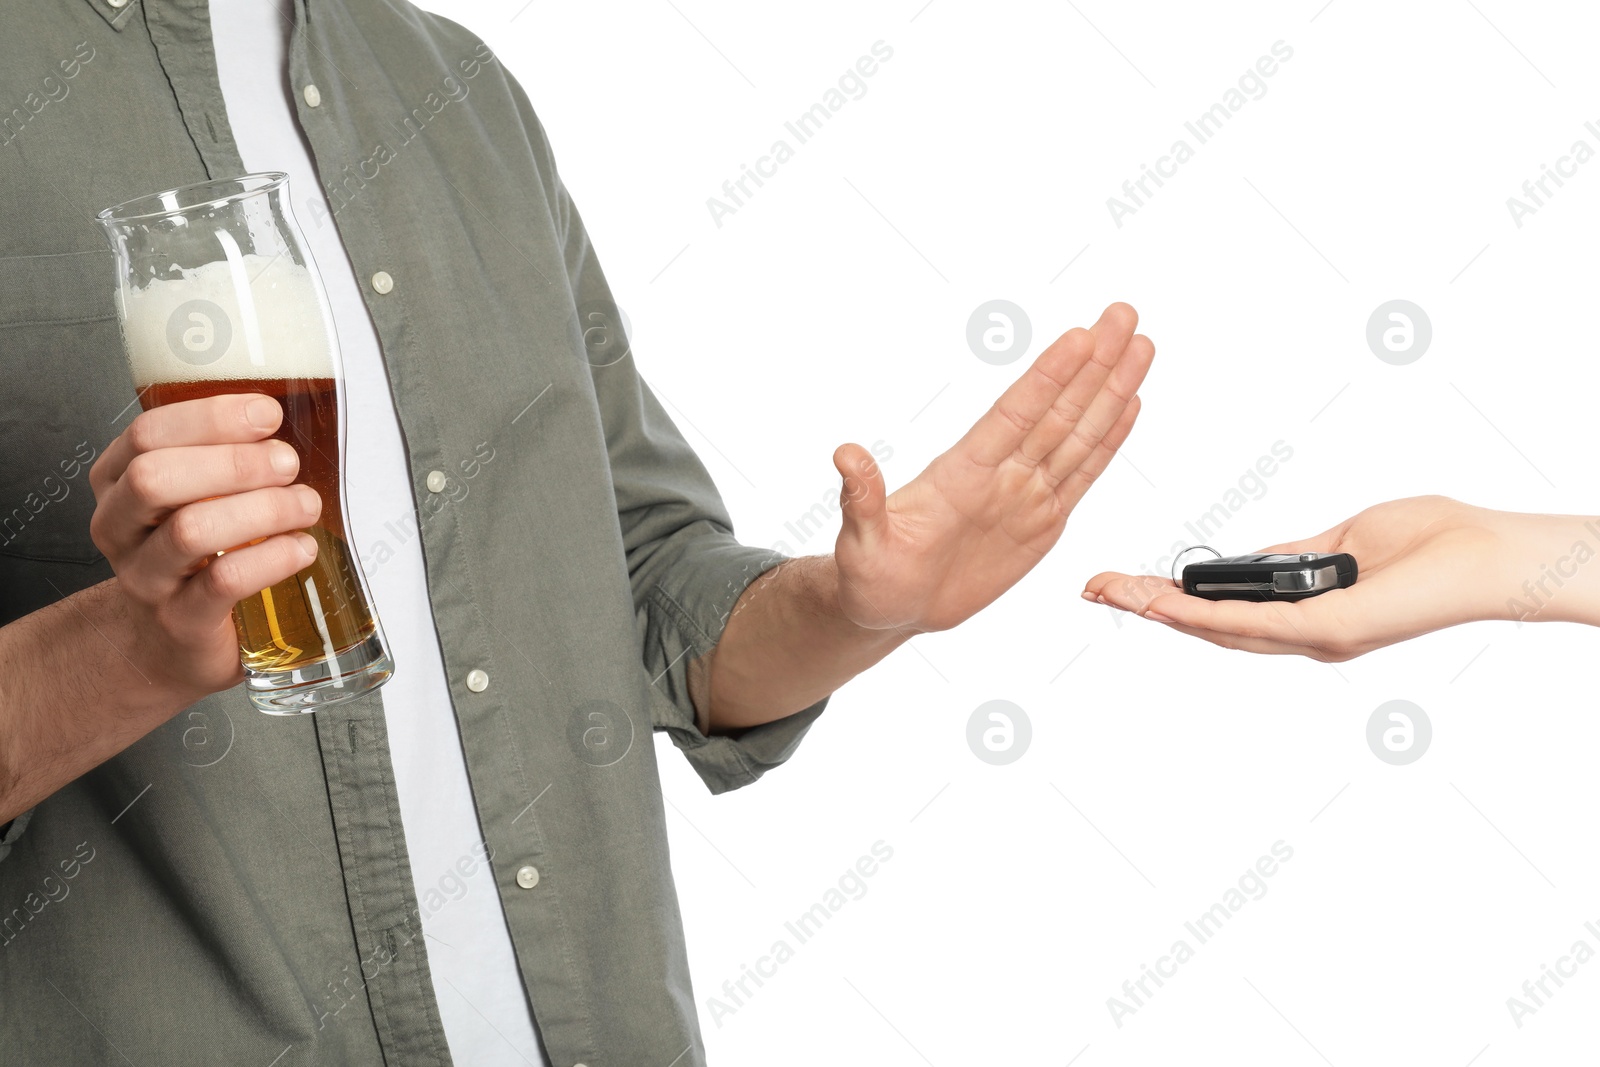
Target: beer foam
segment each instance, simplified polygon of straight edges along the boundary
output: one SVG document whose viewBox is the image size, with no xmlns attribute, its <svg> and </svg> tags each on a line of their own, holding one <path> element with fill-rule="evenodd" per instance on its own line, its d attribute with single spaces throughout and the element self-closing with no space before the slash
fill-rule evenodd
<svg viewBox="0 0 1600 1067">
<path fill-rule="evenodd" d="M 123 334 L 136 389 L 154 384 L 212 381 L 335 377 L 336 350 L 329 309 L 311 271 L 284 255 L 270 257 L 251 254 L 183 270 L 179 278 L 155 280 L 143 287 L 118 294 Z"/>
</svg>

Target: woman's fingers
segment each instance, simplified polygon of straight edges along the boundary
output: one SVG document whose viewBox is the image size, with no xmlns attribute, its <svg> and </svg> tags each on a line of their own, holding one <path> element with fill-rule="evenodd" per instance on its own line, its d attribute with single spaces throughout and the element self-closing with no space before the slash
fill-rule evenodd
<svg viewBox="0 0 1600 1067">
<path fill-rule="evenodd" d="M 1130 575 L 1118 572 L 1103 572 L 1091 578 L 1086 584 L 1084 596 L 1089 599 L 1095 599 L 1121 609 L 1142 614 L 1147 604 L 1156 597 L 1174 592 L 1178 588 L 1171 580 L 1150 575 Z"/>
<path fill-rule="evenodd" d="M 1260 654 L 1279 655 L 1301 655 L 1328 662 L 1330 657 L 1314 647 L 1288 643 L 1262 638 L 1246 637 L 1238 634 L 1185 626 L 1160 617 L 1150 616 L 1153 621 L 1161 622 L 1170 628 L 1224 648 Z"/>
<path fill-rule="evenodd" d="M 1152 576 L 1132 576 L 1108 571 L 1092 578 L 1086 587 L 1085 596 L 1231 648 L 1298 653 L 1329 661 L 1346 657 L 1346 650 L 1337 625 L 1331 623 L 1340 606 L 1340 590 L 1301 602 L 1214 601 L 1185 594 L 1173 581 Z"/>
<path fill-rule="evenodd" d="M 1322 649 L 1329 644 L 1322 618 L 1328 594 L 1302 602 L 1213 601 L 1178 592 L 1155 598 L 1148 604 L 1144 613 L 1168 620 L 1177 625 L 1241 638 Z"/>
</svg>

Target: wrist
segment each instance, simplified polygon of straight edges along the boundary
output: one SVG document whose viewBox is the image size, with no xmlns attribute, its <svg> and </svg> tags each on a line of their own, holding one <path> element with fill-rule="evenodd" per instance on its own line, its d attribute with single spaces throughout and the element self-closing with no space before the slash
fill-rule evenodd
<svg viewBox="0 0 1600 1067">
<path fill-rule="evenodd" d="M 1600 519 L 1588 516 L 1554 515 L 1495 512 L 1492 523 L 1507 548 L 1498 583 L 1502 595 L 1494 617 L 1520 622 L 1545 621 L 1569 621 L 1600 625 L 1600 553 Z"/>
<path fill-rule="evenodd" d="M 176 649 L 148 606 L 129 597 L 117 577 L 79 593 L 73 601 L 94 630 L 120 654 L 114 657 L 124 665 L 120 687 L 124 698 L 120 703 L 134 715 L 154 714 L 156 726 L 177 712 L 218 690 L 198 684 L 184 677 L 184 650 Z"/>
<path fill-rule="evenodd" d="M 883 658 L 916 632 L 904 629 L 877 629 L 856 624 L 841 606 L 840 591 L 843 581 L 832 555 L 789 558 L 756 578 L 738 599 L 719 640 L 705 660 L 698 682 L 691 664 L 691 696 L 703 731 L 730 732 L 755 726 L 807 708 Z"/>
<path fill-rule="evenodd" d="M 840 570 L 835 555 L 828 554 L 795 561 L 807 564 L 802 580 L 806 593 L 804 598 L 811 611 L 818 615 L 833 620 L 834 625 L 849 631 L 852 642 L 861 648 L 875 650 L 880 657 L 886 655 L 914 636 L 927 631 L 914 625 L 870 625 L 857 621 L 846 606 L 853 599 L 867 601 L 869 611 L 880 615 L 863 590 L 850 584 Z"/>
</svg>

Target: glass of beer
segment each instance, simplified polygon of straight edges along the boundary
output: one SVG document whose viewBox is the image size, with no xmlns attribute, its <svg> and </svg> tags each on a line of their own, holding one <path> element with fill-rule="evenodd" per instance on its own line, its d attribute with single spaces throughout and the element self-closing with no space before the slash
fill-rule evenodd
<svg viewBox="0 0 1600 1067">
<path fill-rule="evenodd" d="M 307 531 L 318 543 L 317 560 L 299 573 L 238 603 L 233 610 L 249 698 L 261 712 L 293 715 L 349 700 L 382 686 L 394 669 L 358 558 L 349 548 L 343 485 L 345 414 L 341 363 L 329 302 L 290 208 L 287 174 L 270 172 L 194 184 L 137 198 L 101 211 L 97 217 L 115 252 L 117 306 L 124 345 L 143 409 L 226 393 L 261 393 L 275 398 L 283 408 L 283 422 L 274 436 L 295 447 L 301 462 L 296 481 L 314 488 L 323 499 L 320 520 Z"/>
</svg>

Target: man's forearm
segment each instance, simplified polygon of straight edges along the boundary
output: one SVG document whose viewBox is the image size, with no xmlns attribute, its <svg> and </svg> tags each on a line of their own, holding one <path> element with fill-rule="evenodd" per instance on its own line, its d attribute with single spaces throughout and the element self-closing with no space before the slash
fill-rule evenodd
<svg viewBox="0 0 1600 1067">
<path fill-rule="evenodd" d="M 138 637 L 113 578 L 0 627 L 0 826 L 133 743 L 203 694 L 184 691 L 166 681 L 159 664 L 143 663 Z"/>
<path fill-rule="evenodd" d="M 760 575 L 741 595 L 711 656 L 690 665 L 691 692 L 703 723 L 709 717 L 711 732 L 728 732 L 759 725 L 805 709 L 878 661 L 914 635 L 914 631 L 866 629 L 843 616 L 838 601 L 839 574 L 831 555 L 791 559 Z"/>
</svg>

